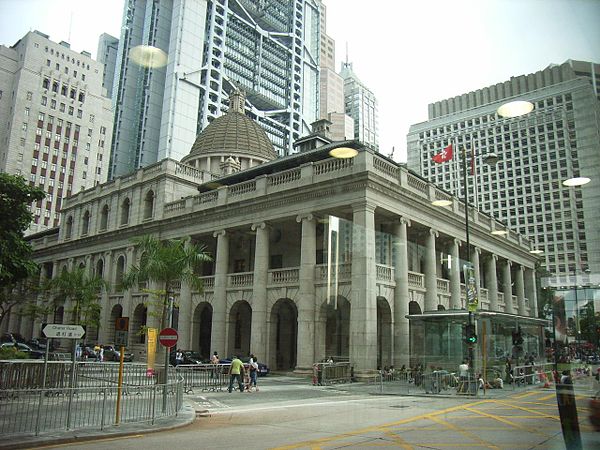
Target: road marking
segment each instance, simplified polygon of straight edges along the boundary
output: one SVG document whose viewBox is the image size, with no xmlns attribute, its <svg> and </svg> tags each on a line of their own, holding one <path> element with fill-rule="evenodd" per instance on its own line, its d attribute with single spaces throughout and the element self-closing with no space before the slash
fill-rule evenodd
<svg viewBox="0 0 600 450">
<path fill-rule="evenodd" d="M 545 435 L 534 430 L 530 430 L 530 429 L 521 425 L 506 419 L 504 417 L 498 416 L 491 414 L 486 413 L 482 411 L 466 407 L 465 409 L 490 418 L 506 424 L 524 431 L 531 432 L 537 434 L 541 436 L 545 436 Z"/>
<path fill-rule="evenodd" d="M 469 406 L 475 406 L 487 403 L 488 399 L 476 402 L 470 403 L 466 405 L 460 405 L 448 408 L 431 413 L 428 413 L 385 424 L 369 427 L 362 429 L 323 438 L 306 441 L 285 446 L 278 447 L 272 450 L 288 450 L 305 447 L 308 447 L 312 449 L 320 449 L 320 445 L 329 442 L 341 439 L 345 437 L 356 436 L 365 433 L 376 431 L 381 431 L 386 428 L 390 428 L 423 419 L 427 419 L 433 416 L 442 415 L 447 413 L 461 410 Z"/>
<path fill-rule="evenodd" d="M 94 439 L 86 440 L 80 439 L 75 442 L 64 442 L 59 444 L 55 444 L 43 446 L 37 446 L 34 448 L 60 448 L 68 446 L 83 445 L 87 442 L 92 442 L 96 443 L 101 442 L 107 442 L 121 440 L 126 439 L 141 438 L 145 436 L 142 434 L 133 435 L 116 437 L 108 438 Z"/>
<path fill-rule="evenodd" d="M 466 437 L 479 443 L 488 448 L 492 449 L 499 450 L 499 447 L 483 440 L 476 435 L 451 423 L 436 417 L 429 417 L 429 419 L 446 427 Z"/>
<path fill-rule="evenodd" d="M 511 398 L 518 399 L 525 398 L 531 396 L 536 395 L 539 393 L 536 391 L 532 391 L 534 392 L 528 392 L 524 394 L 520 394 L 516 396 L 511 396 Z"/>
<path fill-rule="evenodd" d="M 551 415 L 529 408 L 517 405 L 511 405 L 510 403 L 499 400 L 494 400 L 494 402 L 504 405 L 508 406 L 512 406 L 514 408 L 518 409 L 531 413 L 536 414 L 542 417 L 550 418 L 552 419 L 559 420 L 559 416 L 555 415 Z"/>
</svg>

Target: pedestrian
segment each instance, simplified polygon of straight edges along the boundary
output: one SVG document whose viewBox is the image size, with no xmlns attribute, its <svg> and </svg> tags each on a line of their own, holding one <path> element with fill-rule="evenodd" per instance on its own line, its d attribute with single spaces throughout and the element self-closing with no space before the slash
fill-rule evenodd
<svg viewBox="0 0 600 450">
<path fill-rule="evenodd" d="M 258 392 L 257 382 L 258 370 L 258 363 L 256 357 L 252 354 L 249 368 L 250 378 L 250 383 L 249 390 L 251 391 L 253 386 L 254 387 L 254 391 Z"/>
<path fill-rule="evenodd" d="M 230 382 L 228 388 L 228 392 L 231 393 L 233 389 L 234 382 L 237 380 L 238 385 L 241 393 L 243 393 L 244 389 L 243 380 L 244 370 L 242 361 L 235 355 L 231 362 L 230 369 Z"/>
<path fill-rule="evenodd" d="M 104 358 L 104 346 L 102 345 L 100 345 L 99 353 L 98 354 L 98 358 L 99 362 L 103 362 Z"/>
<path fill-rule="evenodd" d="M 178 349 L 176 352 L 175 359 L 175 365 L 177 366 L 181 364 L 183 364 L 183 355 L 182 351 Z"/>
<path fill-rule="evenodd" d="M 215 351 L 211 357 L 210 360 L 212 364 L 219 364 L 220 360 L 219 356 L 217 351 Z"/>
<path fill-rule="evenodd" d="M 469 367 L 466 361 L 464 360 L 463 359 L 462 364 L 459 365 L 459 376 L 461 380 L 467 380 L 469 373 Z"/>
</svg>

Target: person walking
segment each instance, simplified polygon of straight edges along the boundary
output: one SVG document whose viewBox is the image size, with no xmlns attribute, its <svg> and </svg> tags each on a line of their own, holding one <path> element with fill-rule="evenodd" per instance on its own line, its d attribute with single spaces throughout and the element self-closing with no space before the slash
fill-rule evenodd
<svg viewBox="0 0 600 450">
<path fill-rule="evenodd" d="M 241 393 L 244 393 L 243 374 L 244 370 L 242 361 L 235 355 L 231 362 L 230 369 L 230 382 L 228 388 L 228 392 L 230 393 L 232 392 L 234 383 L 236 379 Z"/>
<path fill-rule="evenodd" d="M 258 392 L 257 382 L 258 370 L 258 363 L 256 357 L 252 354 L 249 368 L 250 380 L 249 390 L 251 391 L 253 386 L 254 390 L 254 391 Z"/>
</svg>

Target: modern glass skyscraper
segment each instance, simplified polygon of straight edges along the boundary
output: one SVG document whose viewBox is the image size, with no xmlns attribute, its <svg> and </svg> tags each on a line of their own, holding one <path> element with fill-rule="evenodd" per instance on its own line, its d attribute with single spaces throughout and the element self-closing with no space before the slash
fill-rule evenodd
<svg viewBox="0 0 600 450">
<path fill-rule="evenodd" d="M 378 151 L 379 150 L 378 127 L 378 111 L 377 100 L 373 92 L 361 82 L 353 70 L 352 63 L 345 61 L 342 65 L 340 74 L 344 80 L 345 113 L 354 120 L 354 138 L 362 142 L 366 145 Z"/>
<path fill-rule="evenodd" d="M 264 128 L 280 155 L 290 154 L 294 140 L 310 132 L 309 125 L 318 118 L 319 98 L 319 82 L 320 12 L 317 0 L 211 0 L 204 2 L 192 2 L 181 0 L 126 0 L 117 61 L 114 97 L 115 109 L 115 125 L 111 164 L 111 177 L 119 176 L 167 157 L 180 159 L 187 154 L 198 133 L 226 110 L 228 95 L 236 87 L 246 91 L 246 114 L 258 121 Z M 134 64 L 129 58 L 130 50 L 139 45 L 151 45 L 168 53 L 168 64 L 161 68 L 144 68 Z"/>
<path fill-rule="evenodd" d="M 533 251 L 541 251 L 540 257 L 550 275 L 548 279 L 551 284 L 559 286 L 569 285 L 574 274 L 589 274 L 593 278 L 600 277 L 600 154 L 600 106 L 597 81 L 600 75 L 600 65 L 588 62 L 568 61 L 560 65 L 552 65 L 536 73 L 514 77 L 505 82 L 430 104 L 429 121 L 411 126 L 408 138 L 408 166 L 450 192 L 464 196 L 461 167 L 465 157 L 469 173 L 469 202 L 504 222 L 509 229 L 525 235 L 534 243 Z M 497 116 L 496 109 L 502 104 L 513 99 L 525 99 L 535 103 L 534 111 L 520 118 L 506 119 Z M 453 158 L 448 162 L 434 163 L 432 156 L 451 143 L 454 150 Z M 588 177 L 592 182 L 580 187 L 567 187 L 561 182 L 572 177 Z M 499 156 L 499 163 L 493 167 L 483 164 L 484 156 L 493 152 Z"/>
</svg>

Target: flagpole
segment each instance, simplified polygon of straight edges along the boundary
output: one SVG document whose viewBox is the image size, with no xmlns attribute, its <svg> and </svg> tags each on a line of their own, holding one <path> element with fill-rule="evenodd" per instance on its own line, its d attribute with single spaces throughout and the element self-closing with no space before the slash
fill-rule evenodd
<svg viewBox="0 0 600 450">
<path fill-rule="evenodd" d="M 478 195 L 479 191 L 478 186 L 478 181 L 476 169 L 476 155 L 474 146 L 473 135 L 471 135 L 470 144 L 471 142 L 471 175 L 474 179 L 474 188 L 475 206 L 478 211 L 479 209 L 479 202 Z"/>
<path fill-rule="evenodd" d="M 467 162 L 466 153 L 466 146 L 463 144 L 461 154 L 462 159 L 463 185 L 463 201 L 465 209 L 465 223 L 466 245 L 466 265 L 469 269 L 464 271 L 465 275 L 465 289 L 467 293 L 466 299 L 468 314 L 468 329 L 472 328 L 474 321 L 473 312 L 472 312 L 468 293 L 469 291 L 469 281 L 467 278 L 467 273 L 470 276 L 472 264 L 471 259 L 470 232 L 468 192 Z M 474 357 L 474 349 L 472 343 L 468 343 L 468 367 L 470 371 L 473 371 Z"/>
</svg>

